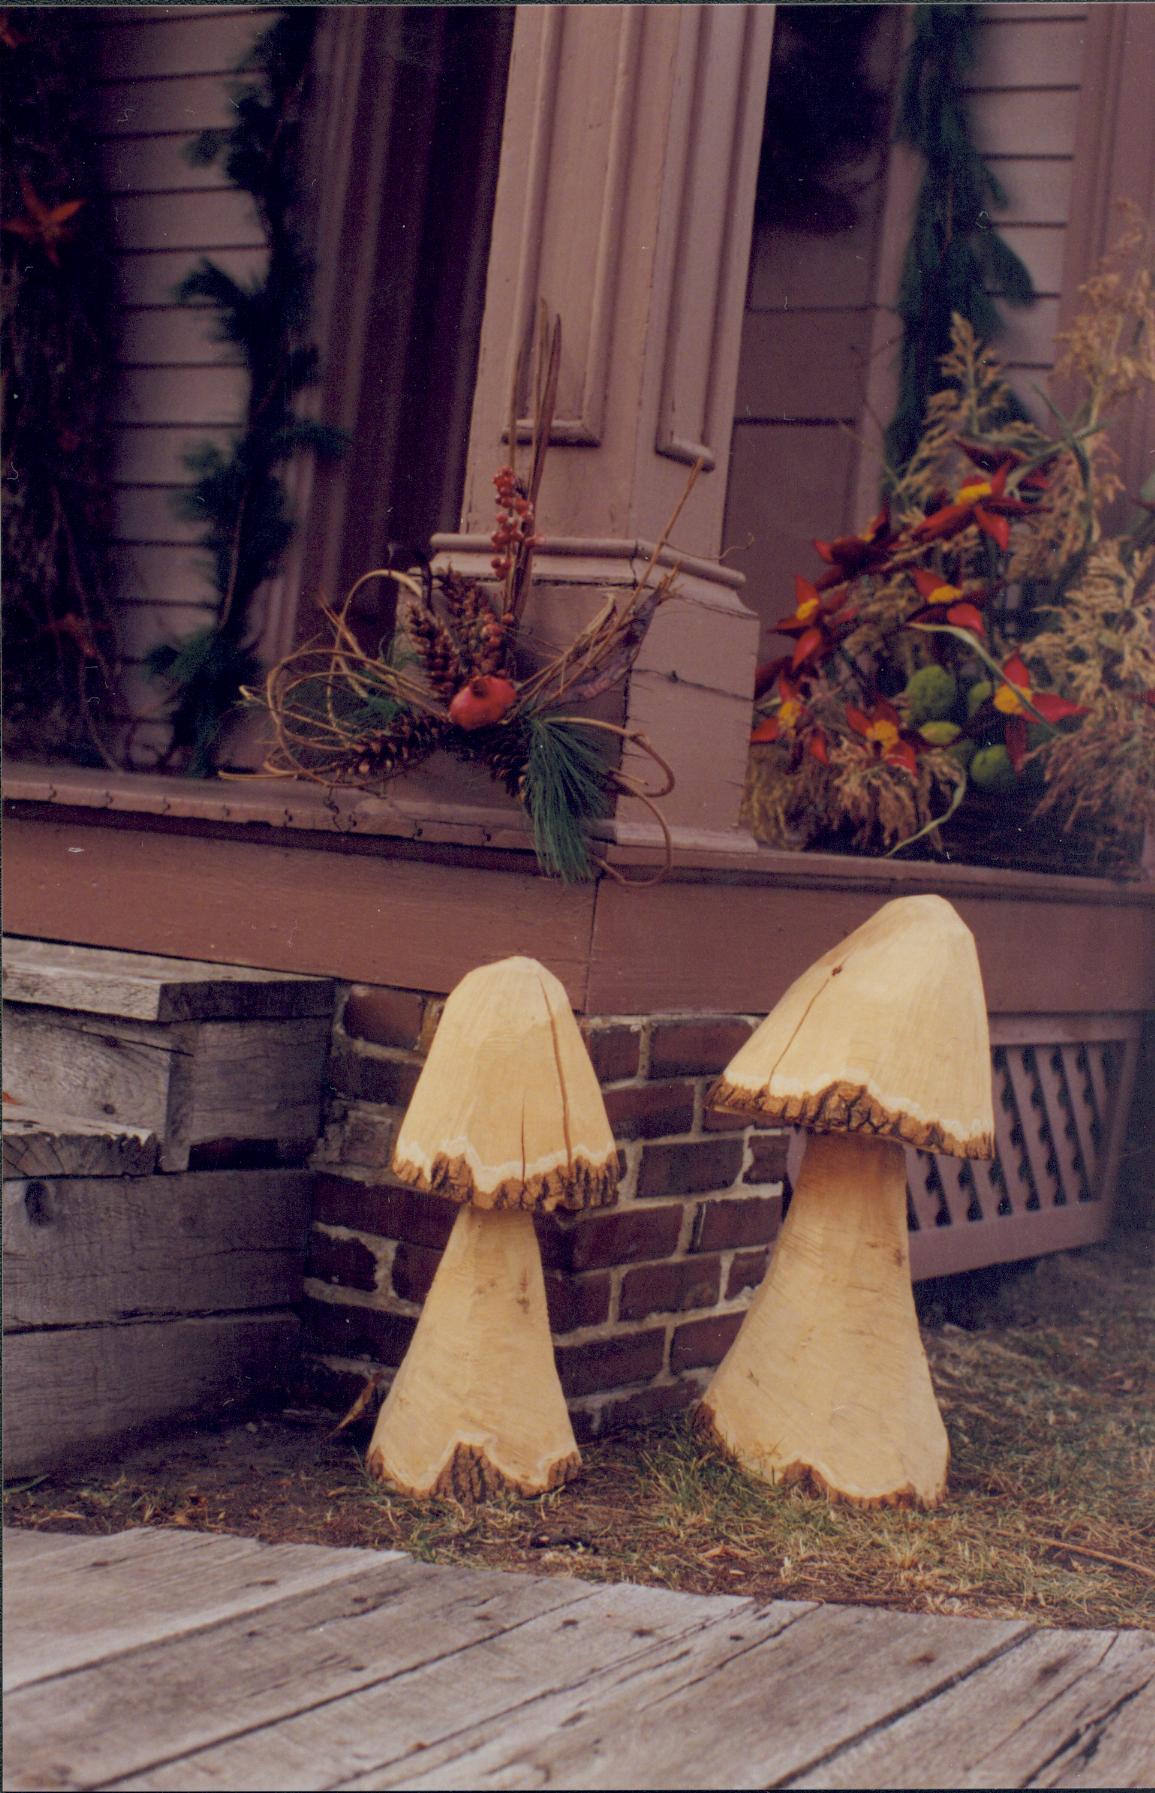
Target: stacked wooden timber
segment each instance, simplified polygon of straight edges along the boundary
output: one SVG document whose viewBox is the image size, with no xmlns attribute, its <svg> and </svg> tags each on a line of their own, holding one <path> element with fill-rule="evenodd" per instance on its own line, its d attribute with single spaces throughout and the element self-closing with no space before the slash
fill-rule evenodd
<svg viewBox="0 0 1155 1793">
<path fill-rule="evenodd" d="M 285 1378 L 295 1356 L 311 1178 L 304 1164 L 317 1133 L 334 990 L 325 980 L 30 941 L 8 941 L 4 961 L 4 1446 L 7 1477 L 44 1472 L 95 1453 L 151 1425 L 220 1409 Z"/>
</svg>

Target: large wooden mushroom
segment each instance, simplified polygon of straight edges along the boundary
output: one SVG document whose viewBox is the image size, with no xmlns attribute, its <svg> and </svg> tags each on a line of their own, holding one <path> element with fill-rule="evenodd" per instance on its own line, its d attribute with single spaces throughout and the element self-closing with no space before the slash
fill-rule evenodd
<svg viewBox="0 0 1155 1793">
<path fill-rule="evenodd" d="M 918 1330 L 910 1277 L 904 1143 L 938 1153 L 981 1158 L 993 1157 L 992 1083 L 987 1015 L 973 936 L 949 904 L 935 895 L 892 900 L 797 980 L 728 1066 L 709 1099 L 721 1112 L 802 1127 L 812 1135 L 771 1264 L 734 1343 L 705 1393 L 700 1416 L 726 1450 L 751 1471 L 770 1481 L 807 1480 L 834 1498 L 862 1505 L 937 1503 L 944 1495 L 950 1450 Z"/>
<path fill-rule="evenodd" d="M 534 959 L 516 957 L 472 971 L 452 991 L 396 1143 L 393 1170 L 403 1181 L 462 1205 L 409 1348 L 380 1413 L 369 1449 L 369 1471 L 409 1494 L 478 1499 L 505 1487 L 526 1496 L 539 1494 L 570 1479 L 581 1465 L 553 1354 L 534 1212 L 608 1204 L 617 1196 L 617 1151 L 593 1068 L 561 983 Z"/>
</svg>

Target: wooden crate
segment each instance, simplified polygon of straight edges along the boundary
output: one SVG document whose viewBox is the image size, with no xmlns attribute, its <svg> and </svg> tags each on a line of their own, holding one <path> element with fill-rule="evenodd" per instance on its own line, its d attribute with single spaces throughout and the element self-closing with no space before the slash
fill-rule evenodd
<svg viewBox="0 0 1155 1793">
<path fill-rule="evenodd" d="M 318 1132 L 323 1074 L 335 991 L 330 980 L 26 940 L 7 940 L 4 951 L 4 1090 L 10 1098 L 39 1112 L 146 1130 L 157 1136 L 161 1171 L 183 1171 L 197 1152 L 205 1160 L 232 1142 L 262 1143 L 277 1160 L 303 1160 Z"/>
</svg>

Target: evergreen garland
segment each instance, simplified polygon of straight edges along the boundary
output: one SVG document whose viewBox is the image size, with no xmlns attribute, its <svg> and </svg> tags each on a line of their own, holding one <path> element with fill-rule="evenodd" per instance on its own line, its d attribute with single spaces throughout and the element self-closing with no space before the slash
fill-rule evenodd
<svg viewBox="0 0 1155 1793">
<path fill-rule="evenodd" d="M 927 402 L 937 387 L 939 360 L 950 352 L 953 316 L 965 318 L 981 342 L 990 342 L 1004 327 L 992 290 L 1014 306 L 1029 306 L 1036 296 L 1027 266 L 992 227 L 989 210 L 1007 205 L 1005 190 L 973 144 L 963 85 L 977 57 L 979 20 L 975 5 L 920 1 L 900 101 L 897 137 L 922 152 L 926 165 L 901 280 L 898 310 L 903 326 L 898 405 L 886 435 L 887 462 L 895 472 L 904 468 L 920 438 Z M 1007 416 L 1023 415 L 1016 407 Z"/>
<path fill-rule="evenodd" d="M 216 339 L 238 347 L 250 377 L 245 426 L 227 452 L 208 442 L 185 456 L 196 482 L 178 500 L 182 515 L 206 525 L 200 544 L 208 550 L 217 599 L 215 621 L 178 644 L 153 650 L 149 669 L 175 691 L 167 764 L 176 756 L 191 775 L 211 775 L 219 736 L 245 685 L 259 674 L 250 613 L 253 596 L 278 570 L 294 529 L 282 476 L 283 465 L 300 451 L 339 455 L 346 443 L 341 433 L 297 415 L 293 401 L 317 376 L 317 350 L 302 340 L 309 318 L 310 272 L 293 224 L 302 103 L 317 15 L 313 7 L 283 13 L 257 41 L 242 67 L 257 77 L 231 94 L 237 118 L 232 128 L 204 131 L 189 148 L 190 159 L 204 166 L 222 158 L 230 181 L 254 199 L 269 249 L 265 277 L 246 286 L 207 258 L 180 284 L 176 295 L 183 303 L 209 303 L 216 311 Z"/>
<path fill-rule="evenodd" d="M 105 731 L 115 711 L 115 639 L 110 617 L 116 593 L 111 550 L 111 492 L 108 417 L 116 370 L 116 285 L 111 223 L 100 183 L 91 75 L 92 24 L 85 12 L 34 7 L 10 14 L 0 23 L 4 94 L 0 152 L 6 174 L 2 228 L 3 492 L 5 744 L 12 753 L 112 762 Z"/>
</svg>

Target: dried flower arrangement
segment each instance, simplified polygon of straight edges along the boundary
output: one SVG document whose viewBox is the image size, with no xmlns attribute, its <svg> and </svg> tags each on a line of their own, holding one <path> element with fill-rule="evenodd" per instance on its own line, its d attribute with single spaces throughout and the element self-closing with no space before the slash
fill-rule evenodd
<svg viewBox="0 0 1155 1793">
<path fill-rule="evenodd" d="M 1082 291 L 1082 310 L 1064 339 L 1058 373 L 1081 382 L 1085 396 L 1069 420 L 1048 403 L 1053 426 L 1048 432 L 1009 414 L 1007 384 L 994 356 L 958 315 L 919 442 L 879 514 L 862 535 L 814 544 L 827 569 L 813 581 L 798 576 L 795 612 L 774 625 L 794 649 L 758 669 L 745 814 L 756 834 L 768 844 L 893 853 L 909 848 L 996 863 L 1060 863 L 1073 869 L 1122 870 L 1135 860 L 1144 825 L 1155 819 L 1155 480 L 1139 497 L 1139 520 L 1128 532 L 1105 538 L 1102 513 L 1121 493 L 1117 458 L 1104 431 L 1117 406 L 1155 376 L 1155 249 L 1150 228 L 1133 212 L 1123 236 Z"/>
<path fill-rule="evenodd" d="M 673 594 L 677 566 L 656 572 L 671 531 L 700 469 L 694 469 L 681 500 L 638 582 L 622 596 L 607 595 L 603 608 L 563 651 L 536 666 L 523 625 L 535 550 L 543 544 L 535 521 L 556 393 L 561 345 L 560 323 L 542 308 L 537 340 L 532 439 L 524 475 L 517 469 L 517 428 L 512 405 L 509 430 L 510 462 L 495 475 L 497 503 L 492 585 L 424 566 L 374 569 L 360 578 L 339 606 L 320 604 L 327 632 L 292 652 L 271 670 L 261 691 L 246 691 L 247 699 L 267 710 L 275 736 L 261 773 L 374 792 L 440 750 L 484 766 L 525 809 L 541 869 L 569 883 L 589 879 L 598 868 L 625 882 L 591 847 L 586 829 L 610 813 L 617 793 L 632 795 L 649 808 L 662 830 L 669 862 L 669 835 L 655 802 L 673 787 L 671 771 L 642 733 L 572 712 L 625 679 L 656 610 Z M 398 595 L 398 627 L 378 652 L 364 650 L 350 622 L 350 607 L 368 581 L 389 580 Z M 650 757 L 662 776 L 654 788 L 612 762 L 607 749 L 615 737 Z"/>
</svg>

